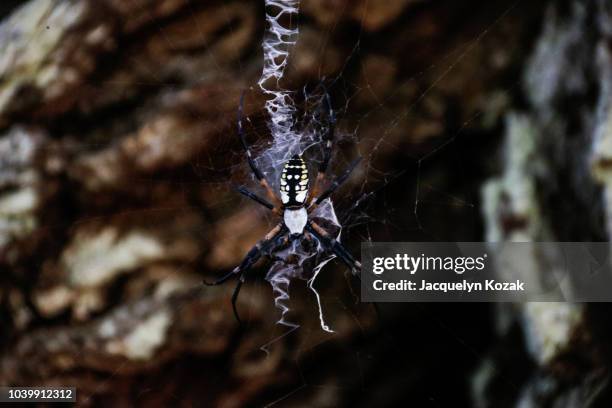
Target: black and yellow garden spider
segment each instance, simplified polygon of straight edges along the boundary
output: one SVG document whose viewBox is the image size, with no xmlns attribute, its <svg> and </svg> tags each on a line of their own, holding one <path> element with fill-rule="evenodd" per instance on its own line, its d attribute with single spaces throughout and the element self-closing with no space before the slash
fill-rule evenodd
<svg viewBox="0 0 612 408">
<path fill-rule="evenodd" d="M 240 322 L 236 306 L 237 299 L 247 271 L 257 262 L 262 255 L 269 255 L 292 240 L 304 238 L 308 240 L 316 239 L 322 249 L 333 253 L 355 273 L 361 270 L 361 266 L 340 242 L 310 218 L 311 213 L 341 185 L 346 181 L 362 158 L 355 159 L 345 171 L 322 190 L 326 183 L 328 166 L 330 161 L 334 136 L 335 118 L 328 93 L 325 91 L 324 100 L 330 124 L 323 136 L 323 157 L 318 167 L 314 185 L 311 190 L 307 166 L 301 155 L 295 155 L 284 164 L 280 180 L 280 199 L 274 192 L 266 178 L 256 164 L 246 141 L 242 124 L 244 93 L 241 97 L 238 113 L 238 133 L 246 154 L 252 173 L 266 192 L 268 199 L 263 198 L 241 186 L 237 189 L 240 193 L 267 208 L 283 219 L 249 251 L 239 266 L 215 282 L 203 282 L 207 285 L 219 285 L 237 274 L 238 282 L 232 297 L 232 306 L 236 319 Z"/>
</svg>

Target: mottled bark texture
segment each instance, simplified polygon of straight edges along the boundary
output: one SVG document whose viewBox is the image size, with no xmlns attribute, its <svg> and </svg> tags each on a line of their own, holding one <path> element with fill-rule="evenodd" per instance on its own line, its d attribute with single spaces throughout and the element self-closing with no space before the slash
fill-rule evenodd
<svg viewBox="0 0 612 408">
<path fill-rule="evenodd" d="M 203 289 L 201 281 L 229 272 L 273 223 L 258 205 L 240 198 L 230 185 L 240 183 L 255 188 L 234 130 L 240 92 L 254 86 L 260 73 L 264 12 L 262 2 L 162 0 L 31 0 L 3 17 L 0 35 L 0 384 L 78 386 L 80 404 L 144 405 L 259 406 L 277 401 L 280 406 L 424 406 L 577 406 L 575 401 L 601 401 L 607 393 L 606 307 L 545 304 L 497 308 L 490 305 L 383 307 L 378 321 L 369 305 L 356 304 L 340 263 L 327 266 L 319 281 L 326 319 L 336 334 L 323 333 L 313 295 L 298 282 L 291 286 L 292 319 L 303 327 L 261 349 L 282 333 L 270 288 L 260 279 L 267 269 L 263 263 L 255 269 L 238 304 L 248 324 L 241 328 L 234 321 L 229 301 L 233 284 Z M 300 35 L 287 71 L 286 86 L 298 90 L 327 77 L 339 118 L 337 160 L 358 149 L 365 162 L 335 200 L 341 218 L 351 225 L 341 237 L 355 254 L 360 240 L 607 240 L 610 229 L 610 94 L 612 77 L 610 8 L 604 0 L 550 2 L 417 0 L 301 1 Z M 249 138 L 259 148 L 267 141 L 262 95 L 252 88 L 246 96 Z M 365 207 L 347 214 L 354 195 L 374 190 Z"/>
<path fill-rule="evenodd" d="M 610 241 L 611 221 L 609 185 L 610 126 L 612 11 L 607 1 L 568 2 L 551 3 L 545 11 L 541 32 L 523 72 L 524 106 L 513 108 L 506 118 L 502 176 L 488 182 L 483 189 L 487 239 L 493 241 L 504 239 L 523 241 Z M 500 307 L 497 312 L 498 334 L 505 340 L 482 366 L 474 384 L 479 406 L 562 407 L 587 407 L 610 405 L 609 372 L 609 306 L 602 304 L 579 304 L 533 303 L 511 307 Z M 504 356 L 512 345 L 509 339 L 516 335 L 513 323 L 517 323 L 525 341 L 527 356 L 535 365 L 534 369 L 522 371 Z M 526 380 L 509 387 L 508 380 L 525 375 Z M 507 402 L 504 406 L 497 403 L 498 398 Z"/>
</svg>

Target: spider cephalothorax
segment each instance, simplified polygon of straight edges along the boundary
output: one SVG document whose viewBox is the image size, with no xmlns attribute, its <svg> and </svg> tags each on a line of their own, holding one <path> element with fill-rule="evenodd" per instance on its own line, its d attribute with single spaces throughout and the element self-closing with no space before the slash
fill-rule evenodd
<svg viewBox="0 0 612 408">
<path fill-rule="evenodd" d="M 280 199 L 272 189 L 266 178 L 256 165 L 243 132 L 242 121 L 243 97 L 240 102 L 238 120 L 238 133 L 246 153 L 249 165 L 255 177 L 266 191 L 268 200 L 257 195 L 243 186 L 239 187 L 239 192 L 264 206 L 283 219 L 261 240 L 249 251 L 239 266 L 217 281 L 206 285 L 215 285 L 223 283 L 234 275 L 240 277 L 231 300 L 236 318 L 240 321 L 236 308 L 236 302 L 241 286 L 245 279 L 245 273 L 258 261 L 261 256 L 270 254 L 287 243 L 291 239 L 304 238 L 308 240 L 316 239 L 324 250 L 332 252 L 353 271 L 361 270 L 361 266 L 344 247 L 341 243 L 310 218 L 310 214 L 346 180 L 359 162 L 359 158 L 352 163 L 347 170 L 330 183 L 324 191 L 320 191 L 326 180 L 326 172 L 331 156 L 331 150 L 334 133 L 335 116 L 330 103 L 329 96 L 326 92 L 324 100 L 326 104 L 330 122 L 330 126 L 322 138 L 324 142 L 323 157 L 317 169 L 317 176 L 311 190 L 309 180 L 307 164 L 300 155 L 294 155 L 284 164 L 280 179 Z"/>
</svg>

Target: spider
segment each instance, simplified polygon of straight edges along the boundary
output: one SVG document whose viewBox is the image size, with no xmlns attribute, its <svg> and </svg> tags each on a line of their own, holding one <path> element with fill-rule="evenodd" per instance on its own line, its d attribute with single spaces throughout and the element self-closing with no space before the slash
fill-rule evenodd
<svg viewBox="0 0 612 408">
<path fill-rule="evenodd" d="M 334 136 L 335 115 L 332 109 L 329 94 L 325 91 L 324 98 L 330 125 L 322 138 L 324 143 L 323 158 L 318 166 L 316 179 L 311 189 L 306 162 L 300 155 L 295 155 L 284 164 L 281 175 L 279 196 L 274 192 L 266 178 L 256 165 L 245 137 L 242 124 L 244 92 L 241 97 L 238 112 L 238 134 L 244 149 L 251 171 L 265 191 L 268 199 L 263 198 L 242 186 L 238 187 L 239 192 L 263 206 L 282 219 L 278 224 L 253 246 L 239 265 L 226 275 L 214 282 L 204 282 L 207 286 L 220 285 L 237 274 L 238 280 L 232 296 L 232 308 L 237 321 L 241 323 L 236 304 L 241 287 L 245 280 L 245 275 L 254 264 L 264 255 L 269 255 L 292 240 L 304 238 L 311 241 L 313 236 L 324 250 L 332 252 L 353 272 L 361 271 L 361 264 L 350 254 L 346 248 L 323 228 L 308 216 L 341 185 L 346 181 L 362 158 L 355 159 L 345 171 L 338 176 L 323 190 L 322 188 L 326 180 Z"/>
</svg>

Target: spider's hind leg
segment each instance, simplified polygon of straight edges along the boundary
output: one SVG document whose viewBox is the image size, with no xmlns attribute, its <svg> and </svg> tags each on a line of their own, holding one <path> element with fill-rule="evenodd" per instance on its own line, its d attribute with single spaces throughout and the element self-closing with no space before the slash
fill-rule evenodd
<svg viewBox="0 0 612 408">
<path fill-rule="evenodd" d="M 322 136 L 321 140 L 323 144 L 322 153 L 322 159 L 317 169 L 317 174 L 309 199 L 309 203 L 316 198 L 324 182 L 331 157 L 335 133 L 336 117 L 331 104 L 331 99 L 328 91 L 322 83 L 321 85 L 324 89 L 323 103 L 328 117 L 329 125 L 325 132 Z"/>
<path fill-rule="evenodd" d="M 244 186 L 238 186 L 237 191 L 247 197 L 265 207 L 270 210 L 277 215 L 282 215 L 282 209 L 276 207 L 265 199 L 250 191 Z"/>
<path fill-rule="evenodd" d="M 352 172 L 361 161 L 361 157 L 356 158 L 344 172 L 334 180 L 328 188 L 317 197 L 314 200 L 311 204 L 309 208 L 310 212 L 313 209 L 326 199 L 338 188 L 346 181 L 347 181 Z"/>
<path fill-rule="evenodd" d="M 255 177 L 266 192 L 271 202 L 278 208 L 282 207 L 282 203 L 276 194 L 275 194 L 265 176 L 257 166 L 254 159 L 253 159 L 251 151 L 246 141 L 242 121 L 243 115 L 244 95 L 244 91 L 241 95 L 238 113 L 238 134 L 246 154 L 249 165 Z"/>
</svg>

